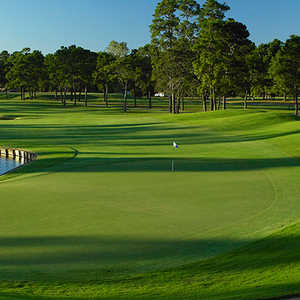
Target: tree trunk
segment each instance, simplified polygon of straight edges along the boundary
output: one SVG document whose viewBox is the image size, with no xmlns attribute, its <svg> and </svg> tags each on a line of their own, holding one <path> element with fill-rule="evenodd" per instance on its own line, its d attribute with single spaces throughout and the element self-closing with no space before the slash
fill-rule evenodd
<svg viewBox="0 0 300 300">
<path fill-rule="evenodd" d="M 63 98 L 63 105 L 66 106 L 66 88 L 64 89 Z"/>
<path fill-rule="evenodd" d="M 85 107 L 89 106 L 88 105 L 88 100 L 87 96 L 88 90 L 87 92 L 87 87 L 85 87 Z"/>
<path fill-rule="evenodd" d="M 127 112 L 127 91 L 128 83 L 126 82 L 124 90 L 124 95 L 123 110 L 125 112 Z"/>
<path fill-rule="evenodd" d="M 265 90 L 264 93 L 264 99 L 262 100 L 266 100 L 267 98 L 267 94 Z"/>
<path fill-rule="evenodd" d="M 284 93 L 284 100 L 286 103 L 287 99 L 287 95 L 288 94 Z"/>
<path fill-rule="evenodd" d="M 23 88 L 21 86 L 20 90 L 21 94 L 20 97 L 22 101 L 23 99 Z"/>
<path fill-rule="evenodd" d="M 56 88 L 55 93 L 55 100 L 59 99 L 58 98 L 58 92 Z"/>
<path fill-rule="evenodd" d="M 185 101 L 183 100 L 185 100 L 183 95 L 182 100 L 182 111 L 186 110 L 185 109 Z"/>
<path fill-rule="evenodd" d="M 6 87 L 6 99 L 8 99 L 8 89 Z"/>
<path fill-rule="evenodd" d="M 137 100 L 136 97 L 137 99 L 136 94 L 136 88 L 134 84 L 134 107 L 136 108 L 137 104 Z"/>
<path fill-rule="evenodd" d="M 81 89 L 78 94 L 78 101 L 81 102 Z"/>
<path fill-rule="evenodd" d="M 74 90 L 74 106 L 78 105 L 77 104 L 76 90 Z"/>
<path fill-rule="evenodd" d="M 151 92 L 149 89 L 148 93 L 148 97 L 149 107 L 151 110 L 152 106 L 152 101 Z"/>
<path fill-rule="evenodd" d="M 247 99 L 248 97 L 247 91 L 244 98 L 244 109 L 245 111 L 248 107 Z"/>
<path fill-rule="evenodd" d="M 298 101 L 298 94 L 296 91 L 295 96 L 295 112 L 296 118 L 298 115 L 299 110 Z"/>
<path fill-rule="evenodd" d="M 213 111 L 214 109 L 213 95 L 212 88 L 210 91 L 210 110 Z"/>
<path fill-rule="evenodd" d="M 106 109 L 108 106 L 108 95 L 109 89 L 107 84 L 105 87 L 105 92 L 104 97 L 105 99 L 104 98 Z"/>
<path fill-rule="evenodd" d="M 173 109 L 172 106 L 172 98 L 173 97 L 169 96 L 169 111 L 171 114 Z"/>
<path fill-rule="evenodd" d="M 180 112 L 181 101 L 181 97 L 179 95 L 177 98 L 176 113 L 179 114 Z"/>
<path fill-rule="evenodd" d="M 223 110 L 226 110 L 226 98 L 227 97 L 223 96 Z"/>
<path fill-rule="evenodd" d="M 207 111 L 207 107 L 206 96 L 204 93 L 202 96 L 203 112 L 206 112 Z"/>
<path fill-rule="evenodd" d="M 173 114 L 176 114 L 176 98 L 174 92 L 172 94 L 172 100 Z"/>
<path fill-rule="evenodd" d="M 220 110 L 221 104 L 221 97 L 218 97 L 217 111 L 218 110 Z"/>
<path fill-rule="evenodd" d="M 217 109 L 217 102 L 215 93 L 215 89 L 213 87 L 213 99 L 214 111 L 218 110 Z"/>
</svg>

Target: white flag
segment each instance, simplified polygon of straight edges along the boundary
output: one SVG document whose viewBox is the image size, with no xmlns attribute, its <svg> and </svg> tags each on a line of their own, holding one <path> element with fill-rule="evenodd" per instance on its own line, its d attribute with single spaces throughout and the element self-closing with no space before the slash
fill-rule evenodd
<svg viewBox="0 0 300 300">
<path fill-rule="evenodd" d="M 175 148 L 179 148 L 175 141 L 173 143 L 173 147 Z"/>
</svg>

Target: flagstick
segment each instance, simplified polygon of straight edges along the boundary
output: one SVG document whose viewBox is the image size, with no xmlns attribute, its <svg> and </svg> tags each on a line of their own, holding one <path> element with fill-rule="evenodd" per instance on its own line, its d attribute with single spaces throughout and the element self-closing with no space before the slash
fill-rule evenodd
<svg viewBox="0 0 300 300">
<path fill-rule="evenodd" d="M 171 162 L 172 168 L 172 172 L 175 172 L 175 166 L 174 159 L 172 159 L 172 164 Z M 178 148 L 178 146 L 174 140 L 173 143 L 173 148 L 175 152 L 176 148 Z"/>
</svg>

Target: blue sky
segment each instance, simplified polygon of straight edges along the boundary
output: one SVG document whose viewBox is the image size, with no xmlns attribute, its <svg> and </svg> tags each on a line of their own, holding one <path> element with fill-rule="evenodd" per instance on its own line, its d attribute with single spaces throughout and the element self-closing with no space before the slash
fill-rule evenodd
<svg viewBox="0 0 300 300">
<path fill-rule="evenodd" d="M 75 44 L 96 51 L 103 50 L 111 40 L 126 41 L 131 49 L 141 46 L 150 40 L 149 26 L 151 22 L 153 13 L 158 0 L 13 0 L 7 1 L 1 0 L 0 5 L 0 51 L 4 49 L 11 51 L 19 50 L 25 47 L 41 50 L 45 53 L 53 52 L 62 45 L 68 45 Z M 298 15 L 300 11 L 300 0 L 226 0 L 231 7 L 231 12 L 227 15 L 246 24 L 251 34 L 251 39 L 257 43 L 272 41 L 275 37 L 285 41 L 291 34 L 300 34 L 300 19 Z"/>
</svg>

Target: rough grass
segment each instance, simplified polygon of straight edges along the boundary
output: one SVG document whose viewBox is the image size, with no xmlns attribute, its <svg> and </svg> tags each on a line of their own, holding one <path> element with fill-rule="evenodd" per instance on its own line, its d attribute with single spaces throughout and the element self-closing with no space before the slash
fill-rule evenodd
<svg viewBox="0 0 300 300">
<path fill-rule="evenodd" d="M 65 108 L 45 99 L 41 101 L 0 100 L 0 116 L 19 116 L 14 120 L 0 119 L 1 145 L 29 149 L 39 154 L 39 160 L 28 166 L 1 178 L 0 259 L 0 294 L 3 299 L 31 299 L 35 294 L 38 299 L 74 297 L 72 299 L 207 299 L 255 299 L 299 292 L 299 279 L 298 253 L 300 230 L 298 224 L 273 234 L 282 227 L 298 221 L 300 216 L 299 187 L 300 155 L 299 122 L 286 111 L 258 108 L 245 112 L 233 108 L 225 112 L 188 114 L 172 116 L 156 111 L 136 114 L 135 108 L 125 115 L 117 106 L 107 110 L 100 107 L 85 108 L 69 106 Z M 174 139 L 181 147 L 176 151 L 170 146 Z M 175 163 L 175 174 L 170 171 L 172 158 Z"/>
</svg>

